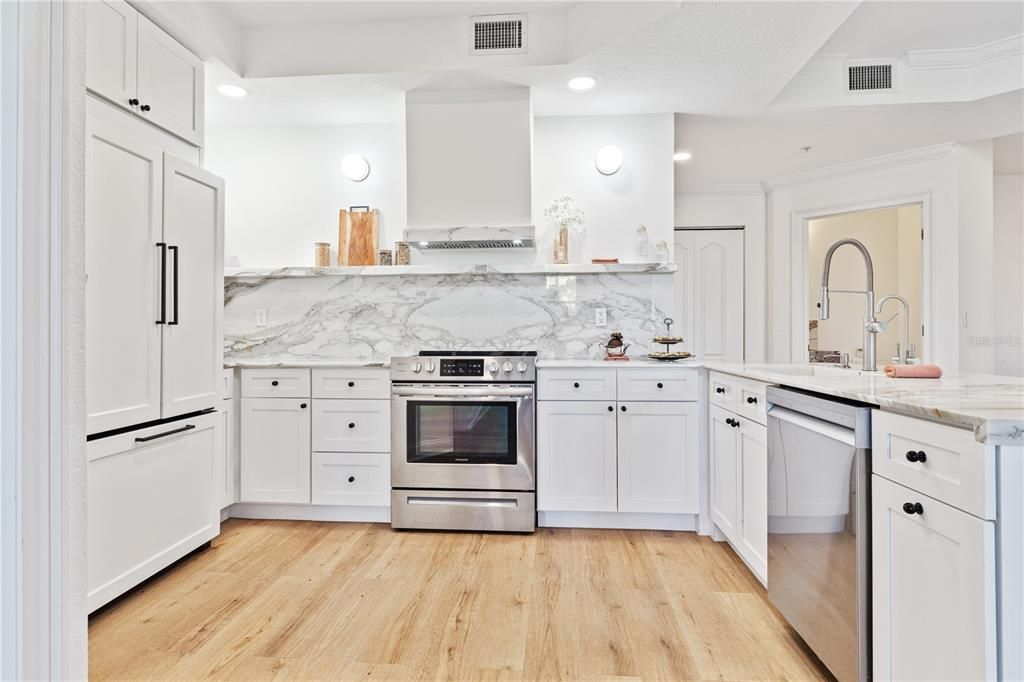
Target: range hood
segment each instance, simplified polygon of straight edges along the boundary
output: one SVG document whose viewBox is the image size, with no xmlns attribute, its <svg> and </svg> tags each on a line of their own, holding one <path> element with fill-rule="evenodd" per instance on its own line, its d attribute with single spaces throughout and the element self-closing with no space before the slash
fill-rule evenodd
<svg viewBox="0 0 1024 682">
<path fill-rule="evenodd" d="M 495 227 L 481 226 L 475 227 L 433 228 L 410 228 L 405 231 L 405 240 L 411 245 L 418 248 L 438 250 L 447 249 L 487 249 L 532 248 L 536 246 L 534 226 L 510 227 Z"/>
<path fill-rule="evenodd" d="M 532 114 L 529 89 L 520 87 L 496 87 L 470 90 L 417 90 L 406 94 L 406 144 L 407 226 L 404 239 L 416 248 L 427 249 L 528 248 L 535 247 L 535 230 L 532 224 L 531 180 L 532 162 Z"/>
</svg>

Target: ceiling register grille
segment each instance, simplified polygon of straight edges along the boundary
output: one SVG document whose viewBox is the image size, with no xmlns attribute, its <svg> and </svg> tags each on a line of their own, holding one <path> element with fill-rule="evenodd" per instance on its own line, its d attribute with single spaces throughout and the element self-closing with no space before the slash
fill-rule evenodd
<svg viewBox="0 0 1024 682">
<path fill-rule="evenodd" d="M 472 32 L 470 50 L 470 54 L 503 54 L 522 53 L 526 51 L 526 16 L 518 13 L 509 15 L 498 15 L 478 16 L 470 18 Z"/>
<path fill-rule="evenodd" d="M 892 75 L 892 63 L 882 64 L 854 65 L 848 66 L 847 89 L 851 92 L 887 90 L 892 90 L 893 86 Z"/>
</svg>

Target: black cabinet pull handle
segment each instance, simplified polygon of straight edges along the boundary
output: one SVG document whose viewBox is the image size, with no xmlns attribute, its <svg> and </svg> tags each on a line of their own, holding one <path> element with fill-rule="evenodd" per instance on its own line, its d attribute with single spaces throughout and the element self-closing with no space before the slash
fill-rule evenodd
<svg viewBox="0 0 1024 682">
<path fill-rule="evenodd" d="M 133 440 L 138 443 L 147 442 L 175 434 L 191 430 L 196 428 L 195 425 L 189 424 L 179 428 L 145 437 L 137 437 Z"/>
<path fill-rule="evenodd" d="M 303 409 L 307 408 L 307 403 L 301 403 L 300 406 L 301 409 Z"/>
<path fill-rule="evenodd" d="M 612 406 L 608 406 L 608 408 L 607 408 L 609 412 L 613 412 L 614 411 L 614 407 Z"/>
<path fill-rule="evenodd" d="M 347 386 L 351 388 L 355 386 L 355 382 L 353 381 L 349 381 Z"/>
<path fill-rule="evenodd" d="M 746 401 L 749 404 L 756 404 L 757 402 L 757 398 L 752 396 L 747 398 Z"/>
<path fill-rule="evenodd" d="M 716 387 L 715 390 L 715 392 L 721 394 L 725 392 L 725 388 L 721 387 Z"/>
<path fill-rule="evenodd" d="M 662 382 L 658 382 L 657 384 L 657 388 L 660 389 L 664 388 L 664 386 Z"/>
<path fill-rule="evenodd" d="M 924 463 L 927 459 L 927 454 L 923 451 L 908 451 L 906 454 L 906 459 L 913 463 Z"/>
<path fill-rule="evenodd" d="M 271 383 L 271 385 L 276 387 L 277 386 L 279 385 L 279 381 L 277 380 L 272 380 Z"/>
<path fill-rule="evenodd" d="M 150 111 L 151 107 L 147 104 L 144 104 L 140 107 L 142 111 L 146 112 Z"/>
<path fill-rule="evenodd" d="M 160 293 L 160 319 L 156 320 L 156 324 L 166 324 L 166 277 L 167 255 L 167 244 L 163 242 L 159 242 L 155 245 L 161 249 Z"/>
<path fill-rule="evenodd" d="M 908 514 L 919 514 L 919 515 L 923 514 L 923 507 L 920 502 L 914 503 L 907 502 L 903 504 L 903 511 Z"/>
<path fill-rule="evenodd" d="M 348 428 L 353 429 L 354 429 L 356 425 L 354 422 L 348 424 Z"/>
<path fill-rule="evenodd" d="M 174 258 L 172 272 L 172 284 L 173 304 L 172 308 L 173 320 L 166 323 L 169 325 L 179 325 L 178 301 L 179 297 L 179 265 L 180 253 L 178 245 L 169 245 L 168 250 L 174 252 Z"/>
<path fill-rule="evenodd" d="M 353 476 L 349 476 L 348 478 L 348 482 L 351 483 L 352 483 L 355 481 L 355 477 Z"/>
<path fill-rule="evenodd" d="M 574 382 L 573 387 L 577 389 L 581 386 L 580 385 L 578 382 Z"/>
<path fill-rule="evenodd" d="M 128 104 L 133 107 L 138 105 L 139 104 L 139 100 L 135 98 L 132 98 L 128 100 Z"/>
</svg>

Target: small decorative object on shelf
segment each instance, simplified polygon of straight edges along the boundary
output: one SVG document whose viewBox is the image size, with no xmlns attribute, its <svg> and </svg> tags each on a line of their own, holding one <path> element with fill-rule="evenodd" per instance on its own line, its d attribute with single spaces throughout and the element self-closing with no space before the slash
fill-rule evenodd
<svg viewBox="0 0 1024 682">
<path fill-rule="evenodd" d="M 395 265 L 409 265 L 411 261 L 410 258 L 410 247 L 408 243 L 404 241 L 395 242 Z"/>
<path fill-rule="evenodd" d="M 393 265 L 393 254 L 392 250 L 386 249 L 378 250 L 377 265 L 389 266 Z"/>
<path fill-rule="evenodd" d="M 619 263 L 619 258 L 592 258 L 590 263 L 597 265 L 610 265 Z"/>
<path fill-rule="evenodd" d="M 331 244 L 328 242 L 314 242 L 315 252 L 315 267 L 330 267 L 330 250 Z"/>
<path fill-rule="evenodd" d="M 583 211 L 576 207 L 574 200 L 569 195 L 555 200 L 545 211 L 545 217 L 549 223 L 558 229 L 553 244 L 553 264 L 569 264 L 569 229 L 575 229 L 580 235 L 584 219 Z"/>
<path fill-rule="evenodd" d="M 642 225 L 639 225 L 636 230 L 636 243 L 637 255 L 642 262 L 648 260 L 650 247 L 648 233 L 646 226 Z"/>
<path fill-rule="evenodd" d="M 647 355 L 653 359 L 665 361 L 673 361 L 691 357 L 692 354 L 684 351 L 680 352 L 674 352 L 670 350 L 671 346 L 683 342 L 682 336 L 675 336 L 671 335 L 671 326 L 675 321 L 671 318 L 665 318 L 666 331 L 664 335 L 654 337 L 654 343 L 666 346 L 664 352 L 652 352 Z"/>
<path fill-rule="evenodd" d="M 617 331 L 613 331 L 609 340 L 604 346 L 606 353 L 605 360 L 614 361 L 621 361 L 630 360 L 626 354 L 629 344 L 624 344 L 622 332 Z"/>
<path fill-rule="evenodd" d="M 655 251 L 657 262 L 662 263 L 667 263 L 669 260 L 669 251 L 667 242 L 663 240 L 659 240 L 655 246 Z"/>
</svg>

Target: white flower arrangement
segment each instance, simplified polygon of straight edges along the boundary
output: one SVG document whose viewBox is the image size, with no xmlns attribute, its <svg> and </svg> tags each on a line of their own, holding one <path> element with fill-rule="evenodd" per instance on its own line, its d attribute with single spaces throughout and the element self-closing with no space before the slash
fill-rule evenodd
<svg viewBox="0 0 1024 682">
<path fill-rule="evenodd" d="M 554 200 L 550 206 L 544 211 L 544 215 L 550 224 L 557 226 L 565 225 L 570 228 L 578 229 L 584 224 L 584 212 L 576 206 L 572 197 L 565 196 Z"/>
</svg>

